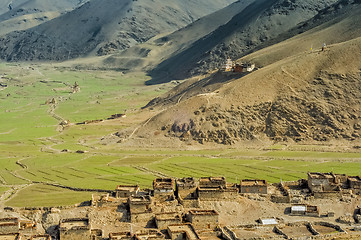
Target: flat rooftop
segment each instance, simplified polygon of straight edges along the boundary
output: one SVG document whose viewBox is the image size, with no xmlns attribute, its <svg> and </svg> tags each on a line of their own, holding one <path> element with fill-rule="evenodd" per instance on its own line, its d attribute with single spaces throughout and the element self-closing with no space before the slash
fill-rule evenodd
<svg viewBox="0 0 361 240">
<path fill-rule="evenodd" d="M 312 172 L 313 173 L 309 172 L 308 175 L 310 177 L 315 179 L 320 178 L 318 179 L 329 178 L 334 178 L 334 174 L 330 173 L 326 173 Z"/>
<path fill-rule="evenodd" d="M 119 185 L 116 187 L 116 191 L 135 191 L 139 190 L 139 186 L 137 185 Z"/>
<path fill-rule="evenodd" d="M 17 218 L 1 218 L 0 221 L 0 226 L 5 225 L 15 225 L 19 223 L 19 219 Z"/>
<path fill-rule="evenodd" d="M 198 188 L 199 192 L 238 192 L 238 189 L 235 187 L 233 187 L 225 188 L 221 186 L 219 187 L 200 187 Z"/>
<path fill-rule="evenodd" d="M 171 178 L 158 178 L 153 181 L 153 189 L 173 189 L 175 184 L 175 180 Z"/>
<path fill-rule="evenodd" d="M 37 236 L 33 236 L 29 239 L 32 240 L 51 240 L 51 239 L 50 235 L 35 235 Z"/>
<path fill-rule="evenodd" d="M 351 176 L 347 178 L 351 181 L 353 181 L 357 182 L 361 181 L 361 178 L 358 176 Z"/>
<path fill-rule="evenodd" d="M 119 232 L 117 233 L 110 233 L 109 236 L 110 239 L 121 239 L 123 237 L 131 237 L 131 233 L 129 232 Z"/>
<path fill-rule="evenodd" d="M 307 208 L 307 206 L 305 205 L 294 205 L 296 206 L 292 206 L 291 209 L 292 212 L 306 212 Z"/>
<path fill-rule="evenodd" d="M 89 227 L 89 219 L 85 218 L 76 218 L 72 219 L 63 219 L 60 224 L 60 228 L 63 228 L 70 229 L 74 227 Z"/>
<path fill-rule="evenodd" d="M 246 180 L 241 180 L 240 185 L 243 186 L 265 186 L 267 185 L 267 181 L 265 180 L 260 180 L 244 179 Z"/>
<path fill-rule="evenodd" d="M 191 210 L 188 212 L 192 215 L 219 215 L 217 211 L 213 210 Z"/>
<path fill-rule="evenodd" d="M 160 220 L 160 221 L 179 219 L 181 220 L 181 215 L 180 217 L 179 213 L 174 212 L 171 212 L 167 213 L 162 213 L 156 214 L 155 218 L 157 219 L 155 220 Z"/>
<path fill-rule="evenodd" d="M 150 196 L 133 196 L 129 198 L 129 202 L 133 203 L 131 204 L 135 204 L 150 203 L 151 201 L 151 200 Z"/>
<path fill-rule="evenodd" d="M 136 232 L 135 237 L 136 239 L 147 240 L 150 238 L 157 238 L 165 236 L 159 231 L 155 230 L 150 230 L 148 231 L 142 231 Z"/>
<path fill-rule="evenodd" d="M 258 221 L 263 225 L 277 225 L 278 223 L 276 219 L 274 218 L 262 218 Z"/>
<path fill-rule="evenodd" d="M 199 181 L 202 182 L 224 182 L 226 181 L 225 177 L 201 177 Z"/>
<path fill-rule="evenodd" d="M 186 177 L 188 178 L 177 179 L 176 181 L 176 185 L 180 187 L 189 186 L 197 186 L 198 184 L 196 180 L 194 179 L 196 178 L 190 177 Z"/>
</svg>

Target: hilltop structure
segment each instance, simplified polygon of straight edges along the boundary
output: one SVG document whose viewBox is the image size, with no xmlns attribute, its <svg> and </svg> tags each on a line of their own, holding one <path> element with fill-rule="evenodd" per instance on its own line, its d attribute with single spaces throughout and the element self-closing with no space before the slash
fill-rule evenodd
<svg viewBox="0 0 361 240">
<path fill-rule="evenodd" d="M 238 63 L 235 61 L 233 61 L 229 58 L 228 57 L 225 63 L 222 68 L 223 73 L 224 72 L 228 72 L 243 73 L 251 72 L 254 70 L 255 70 L 256 65 L 253 63 L 247 63 L 249 62 L 243 63 Z"/>
</svg>

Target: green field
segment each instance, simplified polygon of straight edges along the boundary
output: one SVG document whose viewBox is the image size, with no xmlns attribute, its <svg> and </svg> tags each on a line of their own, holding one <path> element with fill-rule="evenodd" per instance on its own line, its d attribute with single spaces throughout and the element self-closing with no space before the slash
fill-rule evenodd
<svg viewBox="0 0 361 240">
<path fill-rule="evenodd" d="M 174 149 L 120 149 L 117 145 L 107 146 L 100 144 L 100 138 L 128 126 L 116 122 L 109 124 L 72 125 L 63 131 L 58 131 L 59 120 L 53 114 L 74 123 L 87 120 L 104 119 L 115 113 L 125 113 L 130 116 L 151 99 L 167 91 L 172 85 L 145 86 L 144 82 L 150 78 L 141 73 L 124 75 L 120 72 L 84 71 L 76 71 L 64 68 L 56 68 L 50 65 L 15 65 L 0 63 L 0 82 L 6 83 L 8 87 L 0 91 L 0 194 L 13 187 L 30 185 L 12 195 L 5 204 L 11 206 L 48 206 L 71 205 L 90 199 L 91 193 L 75 192 L 38 183 L 55 183 L 75 187 L 94 189 L 114 189 L 117 184 L 138 184 L 144 187 L 151 187 L 152 181 L 156 176 L 163 175 L 179 177 L 225 176 L 230 183 L 245 178 L 261 178 L 273 182 L 293 180 L 306 177 L 308 171 L 344 173 L 351 175 L 361 175 L 361 152 L 333 152 L 326 146 L 286 145 L 276 145 L 255 150 L 241 149 L 185 151 Z M 78 93 L 71 94 L 71 87 L 76 81 L 82 90 Z M 57 103 L 54 108 L 44 102 L 55 97 Z M 78 150 L 86 150 L 84 154 L 74 152 Z M 69 152 L 60 152 L 65 148 Z"/>
<path fill-rule="evenodd" d="M 7 202 L 8 205 L 15 207 L 31 206 L 32 207 L 52 207 L 57 206 L 72 205 L 81 203 L 86 200 L 90 200 L 92 193 L 90 192 L 80 192 L 76 194 L 72 191 L 39 184 L 33 185 L 17 193 L 12 199 Z M 31 203 L 28 203 L 30 199 Z"/>
</svg>

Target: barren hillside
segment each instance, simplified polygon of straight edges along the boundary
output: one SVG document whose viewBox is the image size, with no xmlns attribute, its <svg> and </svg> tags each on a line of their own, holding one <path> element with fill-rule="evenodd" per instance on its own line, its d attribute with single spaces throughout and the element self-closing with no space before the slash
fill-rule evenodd
<svg viewBox="0 0 361 240">
<path fill-rule="evenodd" d="M 1 1 L 0 4 L 0 14 L 6 13 L 6 12 L 10 10 L 9 7 L 10 4 L 10 8 L 14 8 L 20 5 L 21 4 L 26 2 L 28 0 L 10 0 L 8 1 Z"/>
<path fill-rule="evenodd" d="M 158 64 L 162 62 L 163 60 L 183 51 L 189 47 L 198 40 L 206 36 L 231 20 L 233 17 L 244 9 L 255 0 L 241 0 L 243 1 L 238 1 L 220 10 L 201 18 L 196 21 L 177 31 L 170 34 L 162 34 L 144 43 L 134 46 L 119 53 L 113 54 L 106 58 L 103 62 L 94 64 L 94 67 L 99 67 L 104 66 L 108 68 L 118 68 L 131 71 L 136 70 L 147 71 L 153 69 Z"/>
<path fill-rule="evenodd" d="M 125 49 L 138 43 L 144 42 L 160 33 L 168 32 L 172 32 L 193 22 L 199 18 L 227 6 L 235 0 L 218 0 L 214 1 L 198 0 L 190 0 L 184 1 L 178 0 L 162 1 L 158 0 L 152 1 L 137 1 L 127 0 L 123 1 L 111 0 L 91 0 L 75 10 L 61 16 L 38 26 L 34 28 L 19 32 L 12 32 L 0 39 L 0 57 L 9 61 L 26 60 L 64 60 L 89 54 L 98 55 L 108 54 L 115 50 Z"/>
<path fill-rule="evenodd" d="M 196 42 L 192 46 L 164 61 L 150 73 L 154 79 L 151 83 L 163 82 L 172 79 L 180 79 L 201 73 L 205 73 L 220 66 L 226 56 L 237 58 L 267 42 L 272 40 L 294 28 L 298 24 L 308 20 L 318 14 L 321 10 L 338 1 L 336 0 L 319 1 L 309 0 L 300 1 L 290 0 L 257 0 L 241 11 L 226 24 L 220 27 L 212 33 Z"/>
<path fill-rule="evenodd" d="M 201 143 L 210 142 L 229 144 L 242 140 L 269 139 L 280 141 L 285 141 L 291 139 L 295 141 L 326 141 L 335 139 L 356 140 L 360 139 L 361 129 L 361 60 L 361 6 L 357 4 L 352 4 L 336 17 L 295 37 L 245 57 L 245 59 L 253 61 L 263 67 L 245 76 L 236 74 L 220 73 L 214 73 L 200 80 L 194 79 L 182 84 L 162 98 L 155 100 L 164 111 L 151 119 L 137 134 L 144 139 L 158 137 L 175 137 L 185 140 L 194 140 Z M 326 40 L 330 44 L 326 51 L 321 51 L 321 45 Z"/>
<path fill-rule="evenodd" d="M 22 1 L 16 1 L 8 2 L 8 4 L 0 6 L 0 13 L 3 12 L 0 16 L 0 22 L 2 27 L 0 29 L 0 35 L 4 35 L 11 32 L 23 30 L 28 29 L 34 27 L 59 16 L 64 13 L 72 10 L 83 3 L 83 1 L 75 0 L 60 0 L 56 1 L 48 0 L 26 0 Z"/>
</svg>

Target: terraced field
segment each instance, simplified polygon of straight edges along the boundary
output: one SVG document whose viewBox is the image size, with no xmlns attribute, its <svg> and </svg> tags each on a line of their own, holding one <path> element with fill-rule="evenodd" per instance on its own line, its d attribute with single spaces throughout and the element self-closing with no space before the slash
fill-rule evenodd
<svg viewBox="0 0 361 240">
<path fill-rule="evenodd" d="M 145 86 L 144 82 L 149 78 L 143 74 L 124 75 L 119 72 L 74 71 L 66 68 L 56 68 L 50 65 L 33 65 L 23 66 L 0 63 L 0 81 L 8 86 L 0 91 L 0 195 L 4 195 L 7 190 L 14 189 L 4 200 L 7 206 L 48 206 L 73 205 L 90 199 L 91 192 L 76 192 L 42 184 L 43 183 L 54 183 L 72 187 L 113 190 L 117 184 L 138 184 L 144 187 L 151 187 L 153 178 L 163 176 L 179 177 L 225 176 L 229 182 L 236 182 L 244 178 L 261 178 L 273 182 L 293 180 L 306 177 L 307 171 L 346 173 L 350 175 L 361 175 L 361 152 L 355 148 L 352 152 L 335 152 L 326 145 L 282 145 L 253 149 L 242 148 L 198 150 L 189 151 L 178 149 L 121 149 L 115 144 L 109 146 L 100 144 L 101 138 L 133 124 L 141 124 L 143 120 L 134 117 L 137 110 L 151 99 L 170 89 L 174 85 Z M 128 117 L 89 125 L 75 124 L 88 120 L 104 119 L 115 113 L 126 113 Z M 81 91 L 75 94 L 71 93 L 71 86 L 76 82 L 80 85 Z M 59 118 L 69 120 L 72 124 L 64 128 L 59 126 Z M 55 104 L 44 104 L 51 98 L 56 100 Z"/>
</svg>

